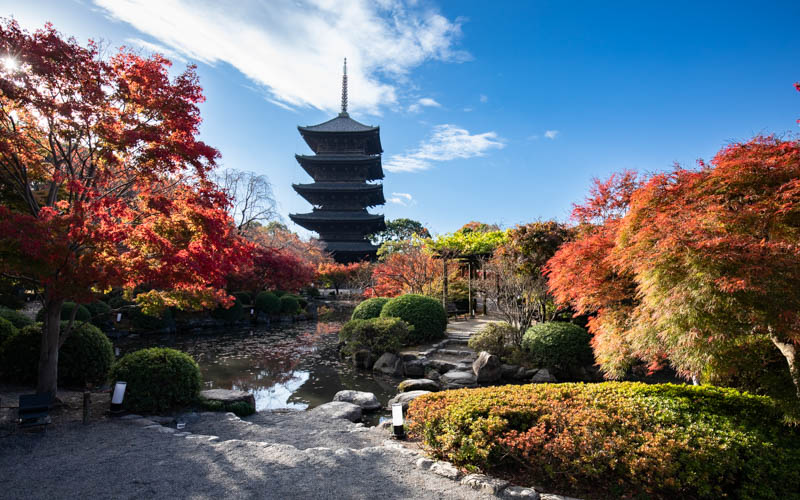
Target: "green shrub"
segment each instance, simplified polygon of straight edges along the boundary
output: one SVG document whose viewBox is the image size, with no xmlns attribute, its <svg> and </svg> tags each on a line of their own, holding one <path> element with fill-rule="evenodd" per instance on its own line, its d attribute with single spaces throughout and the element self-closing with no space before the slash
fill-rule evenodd
<svg viewBox="0 0 800 500">
<path fill-rule="evenodd" d="M 439 301 L 430 297 L 413 294 L 407 294 L 389 300 L 382 309 L 380 317 L 398 317 L 413 327 L 407 339 L 408 345 L 418 344 L 444 337 L 447 321 L 446 312 Z"/>
<path fill-rule="evenodd" d="M 365 319 L 378 318 L 384 306 L 390 299 L 386 297 L 374 297 L 359 303 L 353 311 L 351 319 Z"/>
<path fill-rule="evenodd" d="M 83 387 L 88 384 L 101 385 L 107 381 L 108 375 L 114 359 L 113 345 L 106 335 L 95 326 L 89 323 L 74 323 L 70 334 L 60 350 L 59 355 L 59 380 L 68 385 L 79 387 Z M 69 323 L 63 320 L 60 328 L 65 329 Z"/>
<path fill-rule="evenodd" d="M 350 355 L 360 350 L 368 350 L 377 355 L 387 352 L 396 352 L 404 345 L 409 334 L 409 326 L 399 318 L 373 318 L 369 319 L 353 319 L 343 325 L 339 333 L 339 340 L 345 344 L 341 352 L 346 355 Z"/>
<path fill-rule="evenodd" d="M 279 298 L 281 307 L 280 312 L 283 314 L 297 314 L 300 310 L 300 306 L 298 300 L 294 297 L 290 295 L 284 295 Z"/>
<path fill-rule="evenodd" d="M 306 287 L 302 290 L 302 294 L 303 293 L 309 297 L 313 298 L 317 298 L 321 296 L 320 292 L 317 288 L 313 286 L 308 286 L 310 287 Z"/>
<path fill-rule="evenodd" d="M 171 327 L 173 322 L 173 317 L 171 309 L 164 309 L 159 317 L 143 313 L 139 307 L 135 307 L 125 311 L 124 315 L 127 314 L 131 324 L 136 330 L 149 331 L 157 331 L 167 329 Z"/>
<path fill-rule="evenodd" d="M 34 324 L 34 321 L 24 314 L 18 311 L 3 307 L 0 307 L 0 317 L 5 319 L 9 321 L 18 329 Z"/>
<path fill-rule="evenodd" d="M 222 401 L 203 399 L 205 398 L 200 398 L 200 406 L 205 410 L 215 412 L 220 412 L 225 411 L 225 405 Z"/>
<path fill-rule="evenodd" d="M 287 292 L 282 290 L 276 290 L 272 292 L 279 298 L 287 294 Z"/>
<path fill-rule="evenodd" d="M 240 401 L 229 404 L 227 410 L 235 414 L 240 417 L 245 417 L 254 414 L 256 411 L 254 406 L 246 402 L 242 401 Z"/>
<path fill-rule="evenodd" d="M 113 346 L 106 336 L 96 327 L 88 323 L 74 323 L 70 333 L 59 352 L 58 375 L 59 383 L 69 386 L 83 387 L 88 383 L 99 385 L 105 383 L 112 363 L 114 359 Z M 4 379 L 22 384 L 35 383 L 37 378 L 42 329 L 42 323 L 36 323 L 20 330 L 0 346 L 0 365 Z M 68 321 L 61 321 L 61 329 L 67 328 Z"/>
<path fill-rule="evenodd" d="M 298 302 L 300 308 L 304 310 L 306 309 L 309 303 L 308 300 L 301 296 L 295 295 L 291 295 L 296 298 Z"/>
<path fill-rule="evenodd" d="M 84 322 L 89 322 L 92 316 L 87 308 L 83 305 L 77 305 L 73 302 L 64 302 L 61 309 L 60 318 L 62 320 L 69 320 L 75 307 L 77 307 L 77 311 L 75 314 L 75 321 Z M 43 322 L 44 320 L 45 309 L 43 308 L 36 313 L 36 322 Z"/>
<path fill-rule="evenodd" d="M 800 481 L 800 428 L 783 425 L 781 412 L 774 400 L 729 389 L 703 386 L 609 382 L 596 384 L 540 384 L 446 391 L 424 395 L 411 402 L 408 414 L 410 434 L 423 440 L 436 456 L 466 467 L 515 479 L 524 484 L 534 484 L 578 497 L 608 498 L 797 498 Z"/>
<path fill-rule="evenodd" d="M 188 406 L 195 401 L 200 391 L 202 379 L 198 365 L 189 355 L 173 349 L 165 348 L 149 348 L 127 354 L 113 365 L 111 372 L 111 381 L 126 381 L 127 385 L 124 402 L 124 407 L 130 411 L 155 413 Z"/>
<path fill-rule="evenodd" d="M 107 303 L 113 309 L 119 309 L 126 306 L 130 306 L 136 303 L 126 300 L 122 295 L 115 295 L 109 299 Z"/>
<path fill-rule="evenodd" d="M 547 322 L 534 325 L 528 329 L 523 338 L 522 347 L 528 354 L 532 363 L 549 368 L 558 377 L 569 377 L 576 370 L 582 367 L 593 364 L 594 360 L 593 352 L 590 344 L 591 336 L 585 329 L 571 323 L 557 322 Z"/>
<path fill-rule="evenodd" d="M 0 347 L 4 341 L 12 336 L 18 332 L 18 329 L 8 320 L 4 318 L 0 317 Z"/>
<path fill-rule="evenodd" d="M 218 320 L 221 320 L 227 323 L 234 323 L 238 321 L 243 317 L 244 313 L 242 305 L 238 298 L 237 298 L 229 308 L 225 308 L 220 306 L 211 311 L 211 317 Z"/>
<path fill-rule="evenodd" d="M 276 315 L 280 313 L 281 309 L 281 303 L 279 298 L 272 292 L 260 292 L 255 299 L 255 306 L 258 311 L 270 315 Z"/>
<path fill-rule="evenodd" d="M 511 337 L 515 334 L 515 330 L 508 322 L 493 322 L 485 325 L 472 336 L 468 341 L 468 346 L 476 352 L 486 351 L 502 358 L 508 354 L 510 347 L 509 345 Z"/>
<path fill-rule="evenodd" d="M 246 292 L 236 292 L 232 294 L 236 299 L 239 302 L 243 305 L 253 305 L 252 297 L 250 293 Z"/>
<path fill-rule="evenodd" d="M 98 301 L 93 303 L 84 305 L 89 312 L 91 317 L 91 323 L 96 326 L 100 327 L 110 322 L 112 318 L 111 312 L 111 308 L 106 302 Z"/>
</svg>

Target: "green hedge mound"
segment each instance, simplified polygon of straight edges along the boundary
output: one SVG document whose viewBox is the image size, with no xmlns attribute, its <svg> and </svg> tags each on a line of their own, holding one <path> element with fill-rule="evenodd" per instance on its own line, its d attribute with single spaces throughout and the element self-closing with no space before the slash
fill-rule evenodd
<svg viewBox="0 0 800 500">
<path fill-rule="evenodd" d="M 34 324 L 34 321 L 24 314 L 18 311 L 4 307 L 0 307 L 0 317 L 9 321 L 13 324 L 15 328 L 20 329 L 30 325 Z"/>
<path fill-rule="evenodd" d="M 256 296 L 255 303 L 255 307 L 260 312 L 269 315 L 276 315 L 280 313 L 281 309 L 281 302 L 279 297 L 272 292 L 261 292 Z"/>
<path fill-rule="evenodd" d="M 244 310 L 240 299 L 237 297 L 232 305 L 227 308 L 220 306 L 211 311 L 211 317 L 229 324 L 234 323 L 243 318 L 244 314 Z"/>
<path fill-rule="evenodd" d="M 123 313 L 128 315 L 131 325 L 135 330 L 144 331 L 158 331 L 168 329 L 173 325 L 173 315 L 171 309 L 164 309 L 159 316 L 150 315 L 145 313 L 138 307 L 134 307 Z"/>
<path fill-rule="evenodd" d="M 71 332 L 59 351 L 58 374 L 59 383 L 69 387 L 83 388 L 87 384 L 100 385 L 106 382 L 112 364 L 114 360 L 113 345 L 103 332 L 90 323 L 74 323 Z M 0 371 L 6 381 L 25 384 L 36 383 L 42 331 L 42 324 L 38 323 L 21 329 L 0 346 Z M 62 330 L 68 326 L 68 321 L 61 321 Z"/>
<path fill-rule="evenodd" d="M 409 326 L 399 318 L 373 318 L 369 319 L 357 319 L 351 320 L 344 324 L 339 333 L 339 340 L 344 343 L 342 354 L 349 355 L 361 350 L 368 350 L 378 356 L 386 352 L 396 353 L 405 343 L 409 333 Z"/>
<path fill-rule="evenodd" d="M 18 328 L 16 328 L 12 322 L 4 318 L 0 317 L 0 346 L 2 346 L 3 342 L 7 339 L 14 335 L 18 332 Z"/>
<path fill-rule="evenodd" d="M 522 347 L 527 353 L 530 360 L 537 365 L 549 368 L 557 377 L 568 378 L 576 369 L 594 364 L 594 357 L 590 342 L 592 337 L 586 330 L 572 323 L 560 322 L 547 322 L 534 325 L 527 330 L 523 338 Z"/>
<path fill-rule="evenodd" d="M 86 304 L 85 307 L 89 311 L 91 319 L 91 323 L 100 328 L 109 324 L 112 320 L 111 307 L 103 301 L 97 301 L 97 302 Z"/>
<path fill-rule="evenodd" d="M 411 402 L 408 414 L 410 434 L 421 438 L 435 455 L 460 465 L 576 496 L 598 498 L 797 498 L 800 481 L 800 428 L 784 425 L 781 412 L 774 400 L 719 387 L 609 382 L 596 384 L 542 384 L 447 391 L 424 395 Z"/>
<path fill-rule="evenodd" d="M 398 317 L 413 327 L 408 336 L 407 345 L 413 345 L 443 338 L 447 324 L 447 318 L 446 313 L 440 302 L 433 298 L 414 294 L 407 294 L 389 300 L 382 309 L 379 317 Z"/>
<path fill-rule="evenodd" d="M 375 297 L 366 300 L 358 304 L 351 315 L 351 320 L 360 319 L 365 320 L 367 319 L 378 318 L 384 306 L 391 299 L 386 297 Z"/>
<path fill-rule="evenodd" d="M 281 314 L 288 314 L 293 315 L 299 313 L 301 309 L 299 302 L 296 297 L 287 294 L 280 297 L 280 310 Z"/>
<path fill-rule="evenodd" d="M 113 365 L 111 372 L 112 382 L 121 381 L 127 382 L 125 397 L 123 403 L 125 408 L 130 411 L 155 413 L 188 406 L 196 401 L 201 387 L 202 380 L 199 367 L 192 357 L 182 352 L 167 348 L 149 348 L 127 354 Z"/>
</svg>

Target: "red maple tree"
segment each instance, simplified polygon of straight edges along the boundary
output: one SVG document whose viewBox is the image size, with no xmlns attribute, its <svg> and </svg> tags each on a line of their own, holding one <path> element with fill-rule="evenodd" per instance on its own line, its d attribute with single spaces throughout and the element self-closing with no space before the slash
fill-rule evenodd
<svg viewBox="0 0 800 500">
<path fill-rule="evenodd" d="M 230 303 L 231 299 L 222 289 L 226 277 L 247 260 L 247 249 L 237 236 L 226 210 L 228 199 L 207 177 L 220 153 L 197 138 L 201 118 L 197 104 L 204 99 L 193 66 L 171 80 L 168 72 L 171 62 L 158 55 L 147 58 L 122 50 L 109 59 L 101 59 L 97 45 L 90 41 L 86 48 L 60 34 L 51 25 L 30 34 L 13 21 L 0 22 L 0 51 L 15 61 L 0 68 L 0 175 L 3 203 L 0 207 L 0 273 L 36 288 L 45 311 L 37 391 L 54 394 L 57 384 L 58 351 L 72 328 L 60 331 L 60 311 L 64 300 L 89 301 L 97 293 L 119 286 L 130 290 L 143 283 L 153 290 L 136 298 L 150 310 L 165 306 L 198 308 Z"/>
</svg>

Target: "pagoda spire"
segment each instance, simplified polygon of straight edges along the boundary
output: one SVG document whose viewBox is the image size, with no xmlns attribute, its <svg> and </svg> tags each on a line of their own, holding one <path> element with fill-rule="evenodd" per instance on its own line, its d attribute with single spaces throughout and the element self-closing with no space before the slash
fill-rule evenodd
<svg viewBox="0 0 800 500">
<path fill-rule="evenodd" d="M 341 111 L 340 115 L 344 116 L 348 115 L 347 111 L 348 99 L 347 78 L 347 74 L 346 57 L 344 58 L 343 73 L 342 84 L 341 107 Z"/>
</svg>

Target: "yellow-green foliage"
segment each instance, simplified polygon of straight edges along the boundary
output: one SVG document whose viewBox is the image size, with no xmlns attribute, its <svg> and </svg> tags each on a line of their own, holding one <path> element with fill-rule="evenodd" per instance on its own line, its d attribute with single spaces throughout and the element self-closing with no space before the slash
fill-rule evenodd
<svg viewBox="0 0 800 500">
<path fill-rule="evenodd" d="M 799 498 L 800 490 L 800 428 L 783 425 L 781 412 L 772 399 L 720 387 L 610 382 L 598 384 L 541 384 L 436 392 L 415 399 L 409 407 L 410 434 L 421 438 L 433 453 L 456 464 L 511 477 L 518 481 L 594 498 Z"/>
</svg>

